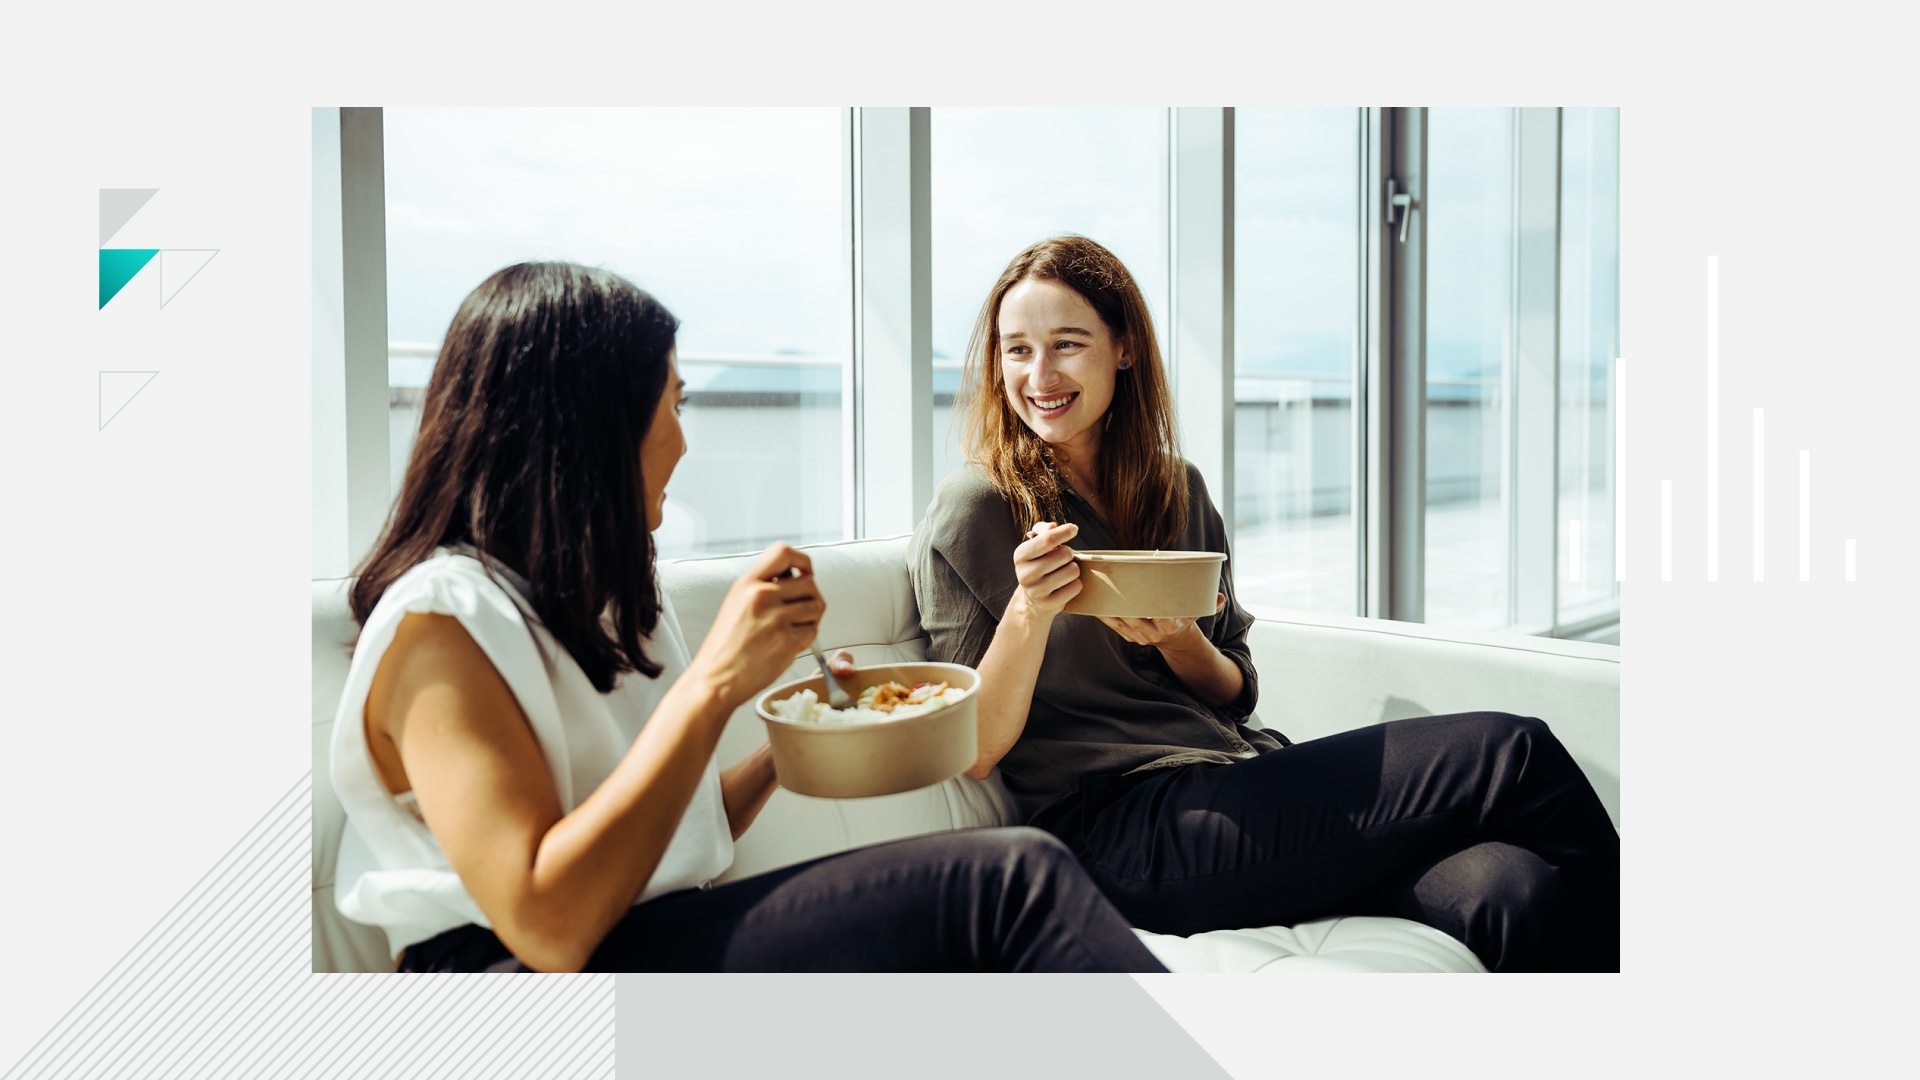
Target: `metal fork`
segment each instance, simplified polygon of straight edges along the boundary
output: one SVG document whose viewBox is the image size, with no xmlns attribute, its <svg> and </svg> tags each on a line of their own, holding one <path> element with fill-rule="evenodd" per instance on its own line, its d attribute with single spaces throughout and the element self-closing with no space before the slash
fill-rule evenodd
<svg viewBox="0 0 1920 1080">
<path fill-rule="evenodd" d="M 853 708 L 856 700 L 840 686 L 829 668 L 827 660 L 815 641 L 809 646 L 825 681 L 830 706 L 837 710 Z"/>
</svg>

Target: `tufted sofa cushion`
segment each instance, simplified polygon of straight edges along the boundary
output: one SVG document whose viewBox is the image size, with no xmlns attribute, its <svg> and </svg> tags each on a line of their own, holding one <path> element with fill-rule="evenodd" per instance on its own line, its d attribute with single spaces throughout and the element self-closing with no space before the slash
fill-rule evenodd
<svg viewBox="0 0 1920 1080">
<path fill-rule="evenodd" d="M 1440 931 L 1415 922 L 1386 917 L 1343 917 L 1319 920 L 1294 926 L 1213 931 L 1182 937 L 1155 934 L 1135 929 L 1136 936 L 1172 971 L 1184 972 L 1255 973 L 1362 972 L 1486 972 L 1484 966 L 1463 944 Z"/>
<path fill-rule="evenodd" d="M 1262 680 L 1261 715 L 1295 742 L 1400 717 L 1476 709 L 1497 709 L 1545 718 L 1589 776 L 1618 823 L 1618 647 L 1444 631 L 1414 625 L 1281 611 L 1258 611 L 1250 639 Z M 753 827 L 737 844 L 735 865 L 720 880 L 730 880 L 862 845 L 949 829 L 1013 823 L 1014 806 L 996 774 L 984 783 L 964 776 L 918 791 L 872 799 L 824 801 L 777 790 Z M 1136 932 L 1175 971 L 1483 971 L 1466 947 L 1435 930 L 1403 920 L 1349 917 L 1285 927 L 1214 931 L 1182 938 Z M 358 848 L 328 780 L 327 747 L 356 629 L 347 612 L 343 580 L 313 582 L 313 958 L 316 971 L 391 971 L 382 931 L 346 921 L 333 906 L 334 870 L 340 850 Z M 859 663 L 925 659 L 925 645 L 906 567 L 907 537 L 808 546 L 828 607 L 819 638 L 823 649 L 849 648 Z M 690 645 L 703 640 L 731 583 L 751 564 L 750 555 L 663 562 L 660 574 Z M 763 724 L 748 705 L 731 716 L 716 751 L 722 766 L 735 762 L 765 738 Z M 785 678 L 811 671 L 811 657 L 796 658 Z"/>
</svg>

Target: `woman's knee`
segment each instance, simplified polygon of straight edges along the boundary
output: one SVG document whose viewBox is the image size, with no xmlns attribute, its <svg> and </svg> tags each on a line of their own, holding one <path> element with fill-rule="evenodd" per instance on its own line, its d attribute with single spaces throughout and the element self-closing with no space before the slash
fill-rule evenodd
<svg viewBox="0 0 1920 1080">
<path fill-rule="evenodd" d="M 1415 898 L 1426 922 L 1452 933 L 1468 944 L 1491 970 L 1616 970 L 1617 954 L 1607 954 L 1606 935 L 1563 872 L 1531 851 L 1501 842 L 1485 842 L 1456 853 L 1430 868 L 1415 885 Z"/>
<path fill-rule="evenodd" d="M 1463 850 L 1441 862 L 1423 878 L 1418 888 L 1424 901 L 1450 907 L 1466 920 L 1489 916 L 1521 917 L 1545 903 L 1556 902 L 1567 886 L 1558 870 L 1532 851 L 1503 842 L 1485 842 Z"/>
<path fill-rule="evenodd" d="M 943 843 L 952 853 L 978 862 L 1041 866 L 1064 862 L 1075 862 L 1074 857 L 1064 843 L 1048 832 L 1031 826 L 966 829 L 943 835 Z"/>
<path fill-rule="evenodd" d="M 1459 715 L 1456 720 L 1476 733 L 1481 743 L 1494 746 L 1515 744 L 1538 745 L 1558 744 L 1548 724 L 1537 718 L 1496 711 L 1483 711 Z"/>
<path fill-rule="evenodd" d="M 1041 864 L 1052 864 L 1076 861 L 1067 845 L 1051 833 L 1033 826 L 1016 826 L 992 830 L 1000 835 L 999 841 L 1014 858 Z"/>
<path fill-rule="evenodd" d="M 1003 827 L 965 830 L 948 835 L 944 845 L 956 869 L 966 868 L 962 875 L 968 889 L 984 889 L 1004 895 L 1032 900 L 1059 895 L 1062 890 L 1073 893 L 1084 872 L 1067 846 L 1048 832 L 1032 827 Z"/>
</svg>

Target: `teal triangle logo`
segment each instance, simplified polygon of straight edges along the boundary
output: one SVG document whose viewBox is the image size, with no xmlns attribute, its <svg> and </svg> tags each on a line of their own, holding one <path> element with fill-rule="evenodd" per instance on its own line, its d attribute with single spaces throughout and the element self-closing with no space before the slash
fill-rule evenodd
<svg viewBox="0 0 1920 1080">
<path fill-rule="evenodd" d="M 99 253 L 99 307 L 103 308 L 125 285 L 159 253 L 159 249 L 120 249 L 100 248 Z"/>
</svg>

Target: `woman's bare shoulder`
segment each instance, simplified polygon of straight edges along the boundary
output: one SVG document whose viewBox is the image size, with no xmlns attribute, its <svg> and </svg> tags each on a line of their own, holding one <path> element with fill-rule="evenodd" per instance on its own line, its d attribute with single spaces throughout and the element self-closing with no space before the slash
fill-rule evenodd
<svg viewBox="0 0 1920 1080">
<path fill-rule="evenodd" d="M 379 656 L 368 692 L 364 714 L 375 764 L 390 792 L 406 791 L 412 786 L 398 749 L 406 736 L 409 718 L 425 704 L 432 710 L 434 729 L 443 731 L 483 724 L 490 718 L 525 723 L 512 690 L 458 617 L 430 611 L 409 611 L 401 617 L 388 644 Z"/>
</svg>

